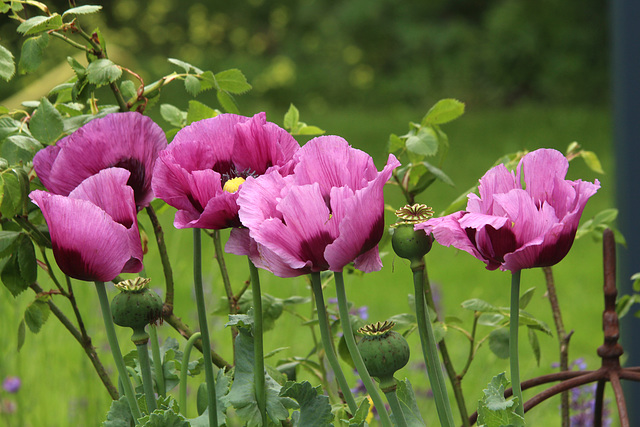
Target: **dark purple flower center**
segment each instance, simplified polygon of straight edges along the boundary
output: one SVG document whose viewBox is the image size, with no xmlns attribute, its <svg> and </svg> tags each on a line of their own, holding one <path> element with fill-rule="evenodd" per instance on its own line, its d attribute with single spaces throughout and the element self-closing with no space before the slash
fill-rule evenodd
<svg viewBox="0 0 640 427">
<path fill-rule="evenodd" d="M 330 234 L 325 231 L 323 231 L 318 234 L 308 239 L 301 241 L 299 247 L 298 251 L 302 260 L 310 260 L 314 263 L 313 268 L 319 270 L 326 270 L 330 267 L 324 257 L 324 251 L 327 245 L 329 245 L 333 240 Z"/>
<path fill-rule="evenodd" d="M 217 162 L 212 169 L 217 172 L 221 174 L 221 187 L 224 187 L 227 181 L 237 178 L 241 178 L 245 179 L 250 176 L 256 177 L 260 174 L 248 168 L 243 170 L 239 170 L 236 165 L 229 162 Z"/>
<path fill-rule="evenodd" d="M 363 244 L 362 249 L 358 255 L 361 255 L 375 247 L 380 241 L 384 233 L 384 218 L 381 214 L 376 220 L 373 225 L 371 229 L 367 238 Z"/>
<path fill-rule="evenodd" d="M 145 196 L 149 193 L 151 184 L 149 180 L 146 180 L 146 173 L 144 164 L 140 160 L 133 158 L 124 158 L 115 163 L 112 167 L 117 167 L 125 169 L 131 173 L 126 185 L 133 187 L 136 206 L 140 206 L 141 203 Z"/>
<path fill-rule="evenodd" d="M 56 245 L 55 241 L 53 242 L 54 248 L 54 254 L 56 261 L 67 275 L 76 279 L 86 281 L 94 281 L 98 275 L 94 272 L 89 270 L 89 267 L 83 258 L 81 252 L 75 249 Z"/>
<path fill-rule="evenodd" d="M 470 241 L 478 250 L 484 258 L 495 263 L 500 264 L 504 264 L 504 256 L 509 253 L 513 252 L 518 248 L 515 235 L 507 225 L 497 229 L 488 224 L 484 228 L 484 233 L 486 233 L 486 237 L 485 241 L 478 243 L 476 239 L 478 230 L 474 228 L 465 228 L 465 232 Z"/>
</svg>

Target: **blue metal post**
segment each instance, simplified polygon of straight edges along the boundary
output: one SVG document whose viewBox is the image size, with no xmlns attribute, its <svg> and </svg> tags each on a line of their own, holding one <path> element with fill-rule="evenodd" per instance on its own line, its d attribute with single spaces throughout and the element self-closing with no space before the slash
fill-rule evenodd
<svg viewBox="0 0 640 427">
<path fill-rule="evenodd" d="M 628 248 L 618 247 L 618 279 L 620 294 L 632 293 L 630 276 L 636 272 L 640 272 L 640 0 L 613 0 L 611 19 L 613 46 L 613 94 L 614 128 L 617 196 L 616 201 L 620 212 L 618 224 L 628 243 Z M 623 319 L 621 326 L 622 343 L 628 358 L 625 366 L 640 366 L 640 319 L 630 315 Z M 625 393 L 630 419 L 630 425 L 640 427 L 640 383 L 625 381 Z"/>
</svg>

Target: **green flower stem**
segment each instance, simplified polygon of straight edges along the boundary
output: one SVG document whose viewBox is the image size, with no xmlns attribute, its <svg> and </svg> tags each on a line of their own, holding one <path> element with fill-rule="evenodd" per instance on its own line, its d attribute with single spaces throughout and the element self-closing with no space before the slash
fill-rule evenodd
<svg viewBox="0 0 640 427">
<path fill-rule="evenodd" d="M 333 342 L 331 336 L 330 327 L 323 296 L 321 280 L 319 272 L 313 272 L 311 276 L 312 287 L 314 294 L 317 310 L 317 314 L 322 341 L 327 359 L 333 371 L 344 398 L 352 415 L 356 413 L 358 407 L 352 394 L 340 365 L 333 346 Z"/>
<path fill-rule="evenodd" d="M 141 412 L 137 402 L 135 393 L 132 386 L 119 346 L 113 321 L 104 282 L 96 281 L 95 284 L 99 299 L 106 331 L 111 350 L 118 372 L 121 381 L 124 389 L 124 393 L 128 402 L 136 425 L 138 424 L 138 420 L 141 416 Z"/>
<path fill-rule="evenodd" d="M 518 398 L 516 413 L 524 418 L 524 404 L 523 400 L 520 380 L 519 365 L 518 335 L 519 325 L 519 303 L 520 283 L 521 271 L 519 270 L 512 273 L 510 311 L 510 338 L 509 342 L 510 358 L 511 381 L 512 385 L 513 395 Z"/>
<path fill-rule="evenodd" d="M 186 396 L 187 384 L 188 366 L 191 352 L 193 347 L 195 343 L 201 336 L 201 332 L 196 332 L 188 339 L 185 345 L 183 352 L 183 357 L 181 363 L 180 375 L 179 390 L 179 407 L 182 414 L 186 417 L 187 415 L 187 400 Z"/>
<path fill-rule="evenodd" d="M 407 423 L 399 401 L 396 392 L 395 386 L 392 390 L 386 391 L 384 392 L 390 406 L 392 414 L 393 414 L 395 419 L 395 423 L 397 427 L 407 427 Z"/>
<path fill-rule="evenodd" d="M 202 277 L 201 233 L 200 229 L 194 228 L 193 233 L 193 239 L 194 259 L 193 263 L 194 269 L 194 284 L 197 310 L 202 340 L 202 350 L 204 359 L 205 377 L 208 393 L 209 425 L 217 427 L 217 409 L 215 385 L 213 366 L 211 356 L 211 349 L 206 316 L 206 310 L 204 300 L 204 295 Z"/>
<path fill-rule="evenodd" d="M 174 282 L 172 269 L 167 251 L 166 244 L 164 238 L 164 233 L 156 213 L 153 207 L 150 205 L 145 209 L 151 221 L 156 239 L 156 241 L 163 268 L 163 272 L 165 277 L 165 304 L 171 311 L 173 310 L 174 294 Z"/>
<path fill-rule="evenodd" d="M 147 342 L 137 342 L 136 347 L 138 355 L 138 359 L 140 364 L 140 370 L 142 375 L 143 387 L 147 408 L 150 413 L 157 409 L 157 405 L 154 392 L 153 383 L 151 372 L 148 350 L 148 346 Z"/>
<path fill-rule="evenodd" d="M 422 348 L 428 375 L 430 381 L 439 418 L 442 427 L 453 427 L 454 424 L 451 407 L 442 371 L 439 365 L 439 360 L 436 343 L 424 294 L 424 278 L 425 264 L 423 258 L 411 261 L 411 268 L 413 272 L 416 315 Z"/>
<path fill-rule="evenodd" d="M 149 331 L 151 343 L 153 362 L 158 392 L 162 397 L 166 397 L 166 388 L 164 378 L 162 360 L 160 353 L 157 331 L 157 327 L 154 323 L 149 326 Z"/>
<path fill-rule="evenodd" d="M 258 270 L 249 258 L 248 259 L 252 290 L 252 295 L 254 314 L 254 325 L 253 329 L 254 347 L 254 385 L 257 403 L 262 419 L 262 424 L 266 426 L 267 424 L 266 399 L 265 382 L 264 353 L 263 346 L 263 324 L 261 292 Z"/>
<path fill-rule="evenodd" d="M 391 427 L 392 425 L 389 415 L 386 410 L 384 403 L 377 390 L 371 378 L 360 354 L 357 348 L 350 322 L 348 307 L 342 272 L 334 272 L 340 320 L 346 344 L 355 366 L 362 381 L 378 412 L 381 423 L 384 427 Z"/>
<path fill-rule="evenodd" d="M 463 375 L 458 375 L 455 370 L 452 363 L 445 340 L 443 339 L 438 344 L 438 348 L 442 357 L 443 363 L 453 389 L 454 395 L 458 408 L 459 413 L 461 417 L 463 427 L 470 427 L 469 417 L 461 385 L 461 380 Z M 425 262 L 423 282 L 426 292 L 427 306 L 436 311 L 431 288 L 426 266 Z M 473 340 L 471 346 L 473 349 Z"/>
</svg>

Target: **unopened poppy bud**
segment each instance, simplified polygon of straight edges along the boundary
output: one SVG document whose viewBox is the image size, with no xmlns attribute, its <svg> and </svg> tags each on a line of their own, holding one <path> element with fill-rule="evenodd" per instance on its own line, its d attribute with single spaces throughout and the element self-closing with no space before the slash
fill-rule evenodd
<svg viewBox="0 0 640 427">
<path fill-rule="evenodd" d="M 126 280 L 115 285 L 122 291 L 114 297 L 111 304 L 111 310 L 114 323 L 120 326 L 132 328 L 134 333 L 132 337 L 132 341 L 137 344 L 137 341 L 147 342 L 148 336 L 144 329 L 146 325 L 152 323 L 161 318 L 163 305 L 162 300 L 158 294 L 148 288 L 147 285 L 150 279 L 138 277 L 134 279 Z"/>
<path fill-rule="evenodd" d="M 380 380 L 380 386 L 383 392 L 393 391 L 396 386 L 393 376 L 396 371 L 404 367 L 408 363 L 410 354 L 409 346 L 405 338 L 400 334 L 392 330 L 395 323 L 390 321 L 386 321 L 368 325 L 357 331 L 365 336 L 358 343 L 358 348 L 368 372 L 371 376 L 376 377 Z"/>
</svg>

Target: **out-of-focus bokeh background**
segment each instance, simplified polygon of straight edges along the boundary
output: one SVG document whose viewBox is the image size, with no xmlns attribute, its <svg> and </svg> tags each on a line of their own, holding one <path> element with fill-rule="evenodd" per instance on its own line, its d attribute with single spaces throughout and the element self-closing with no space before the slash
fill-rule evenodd
<svg viewBox="0 0 640 427">
<path fill-rule="evenodd" d="M 579 158 L 571 163 L 569 179 L 601 180 L 602 188 L 585 209 L 584 220 L 614 204 L 610 106 L 610 39 L 607 1 L 593 0 L 579 2 L 486 0 L 442 0 L 398 2 L 383 0 L 254 0 L 235 2 L 156 0 L 152 2 L 106 1 L 102 13 L 80 18 L 84 30 L 101 29 L 111 60 L 134 71 L 149 83 L 176 70 L 166 57 L 176 58 L 215 72 L 231 68 L 241 68 L 254 90 L 237 98 L 241 113 L 249 115 L 266 110 L 268 119 L 282 125 L 282 116 L 292 102 L 299 108 L 303 121 L 342 136 L 357 147 L 369 152 L 380 166 L 385 162 L 389 135 L 406 133 L 409 121 L 419 122 L 431 105 L 441 98 L 456 98 L 466 103 L 466 115 L 443 127 L 452 145 L 443 169 L 454 180 L 455 188 L 438 182 L 418 199 L 439 211 L 476 182 L 500 155 L 520 150 L 550 147 L 564 151 L 573 140 L 600 156 L 605 175 L 595 174 Z M 20 354 L 16 354 L 17 327 L 30 297 L 14 298 L 2 287 L 0 297 L 0 378 L 19 376 L 23 386 L 15 395 L 0 389 L 0 402 L 15 402 L 13 413 L 0 406 L 0 424 L 14 426 L 98 425 L 110 403 L 82 351 L 55 319 L 50 319 L 38 335 L 29 334 Z M 589 368 L 598 368 L 596 349 L 601 343 L 602 275 L 599 243 L 588 236 L 577 241 L 570 255 L 555 269 L 560 303 L 564 310 L 566 328 L 573 331 L 570 359 L 584 358 Z M 461 318 L 466 329 L 471 325 L 471 313 L 460 308 L 461 301 L 479 297 L 497 305 L 508 305 L 508 274 L 483 270 L 483 264 L 464 253 L 436 246 L 429 255 L 430 277 L 438 287 L 443 313 Z M 367 306 L 371 322 L 409 311 L 407 296 L 411 291 L 408 265 L 385 250 L 383 272 L 348 278 L 348 294 L 356 306 Z M 39 99 L 52 87 L 73 75 L 63 58 L 78 52 L 53 39 L 37 72 L 0 83 L 0 104 L 15 108 L 22 101 Z M 172 230 L 172 209 L 161 213 L 181 286 L 175 308 L 191 326 L 196 324 L 191 295 L 190 232 Z M 463 384 L 471 412 L 492 376 L 508 369 L 508 361 L 496 358 L 485 343 L 479 352 Z M 273 358 L 307 354 L 311 342 L 298 317 L 285 313 L 280 332 L 267 333 L 266 352 L 281 347 L 290 347 Z M 99 318 L 91 318 L 98 305 L 92 288 L 75 284 L 89 330 L 106 364 L 111 364 Z M 540 336 L 542 355 L 539 367 L 523 343 L 523 378 L 554 372 L 552 364 L 558 361 L 556 337 Z M 437 422 L 433 403 L 428 397 L 426 375 L 419 370 L 419 345 L 416 333 L 410 337 L 416 363 L 403 374 L 410 377 L 420 397 L 422 413 L 430 426 Z M 533 270 L 523 273 L 523 289 L 537 287 L 529 310 L 554 328 L 541 271 Z M 263 291 L 276 296 L 309 295 L 303 279 L 283 280 L 264 275 Z M 559 425 L 558 399 L 552 399 L 528 415 L 529 425 Z M 17 55 L 22 41 L 15 33 L 16 23 L 3 17 L 0 21 L 0 43 Z M 186 110 L 189 97 L 179 83 L 164 88 L 160 101 Z M 449 330 L 454 363 L 461 370 L 469 348 L 464 336 Z M 223 293 L 214 261 L 208 263 L 209 306 L 215 307 Z M 219 351 L 229 358 L 228 336 L 223 315 L 211 317 Z M 153 245 L 145 263 L 149 275 L 158 277 L 155 288 L 162 289 L 161 268 Z M 246 279 L 244 260 L 230 262 L 236 285 Z M 219 109 L 213 91 L 198 95 L 198 101 Z M 388 203 L 398 208 L 404 202 L 398 191 L 389 188 Z M 147 111 L 164 129 L 169 129 L 156 104 Z M 60 12 L 68 7 L 65 1 L 47 2 Z M 130 350 L 126 331 L 121 338 L 125 351 Z M 160 332 L 180 339 L 168 326 Z M 309 317 L 310 306 L 295 308 Z M 111 104 L 109 91 L 99 95 Z M 484 326 L 481 337 L 492 330 Z"/>
</svg>

